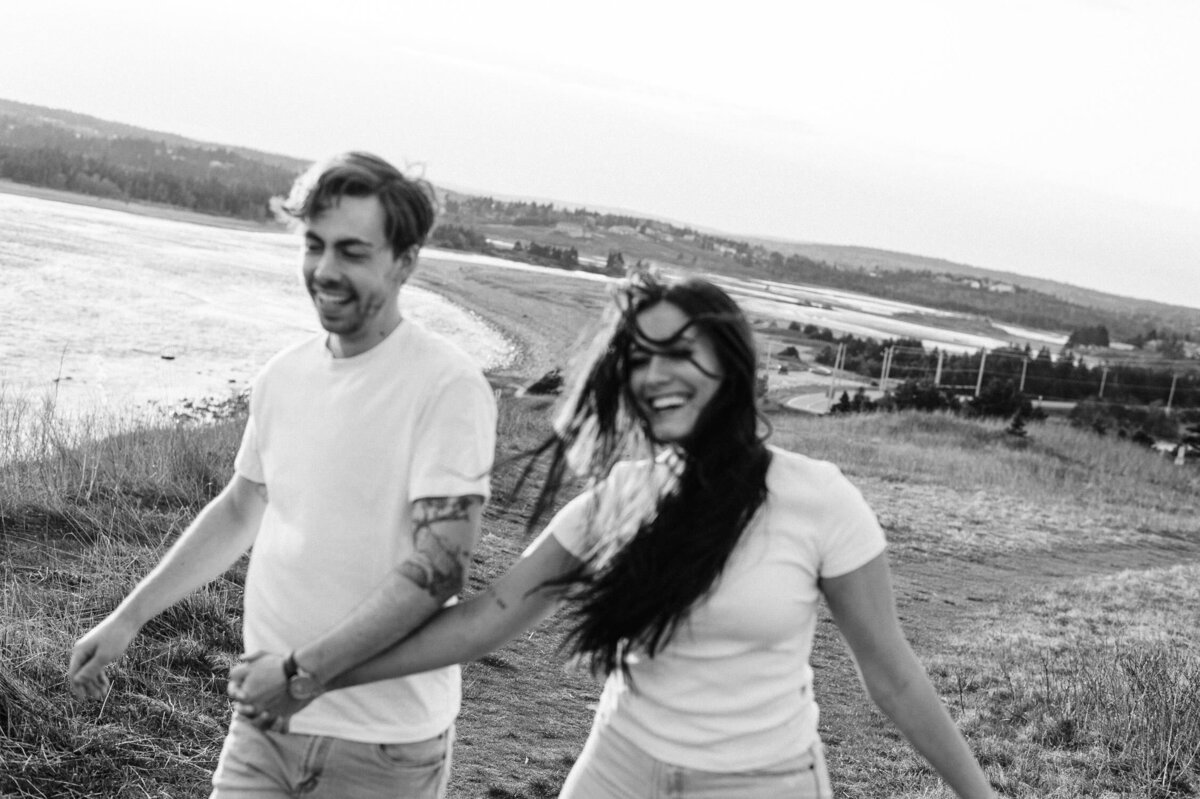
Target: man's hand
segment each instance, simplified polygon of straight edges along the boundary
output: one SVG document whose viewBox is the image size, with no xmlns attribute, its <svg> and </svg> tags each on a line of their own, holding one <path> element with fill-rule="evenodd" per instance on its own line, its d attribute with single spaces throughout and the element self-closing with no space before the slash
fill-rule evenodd
<svg viewBox="0 0 1200 799">
<path fill-rule="evenodd" d="M 141 580 L 115 610 L 75 643 L 66 675 L 70 689 L 78 697 L 102 698 L 110 687 L 104 671 L 106 666 L 123 655 L 143 624 L 186 596 L 217 577 L 234 564 L 253 542 L 267 503 L 266 486 L 236 475 L 223 491 L 202 510 L 152 571 Z"/>
<path fill-rule="evenodd" d="M 73 648 L 68 668 L 67 679 L 71 692 L 78 698 L 104 698 L 110 687 L 110 682 L 104 668 L 123 655 L 139 628 L 129 624 L 116 615 L 111 615 L 78 640 Z"/>
</svg>

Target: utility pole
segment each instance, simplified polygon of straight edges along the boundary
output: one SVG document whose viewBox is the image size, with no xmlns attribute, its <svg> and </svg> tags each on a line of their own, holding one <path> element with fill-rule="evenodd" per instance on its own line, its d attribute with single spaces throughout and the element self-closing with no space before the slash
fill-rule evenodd
<svg viewBox="0 0 1200 799">
<path fill-rule="evenodd" d="M 978 398 L 981 394 L 982 385 L 984 374 L 984 367 L 986 362 L 987 352 L 986 350 L 981 350 L 981 358 L 980 365 L 975 392 L 975 397 Z"/>
<path fill-rule="evenodd" d="M 770 390 L 770 383 L 772 348 L 773 341 L 769 338 L 767 339 L 766 354 L 766 360 L 763 384 L 764 393 Z"/>
<path fill-rule="evenodd" d="M 828 399 L 833 402 L 837 381 L 837 371 L 842 368 L 845 358 L 846 345 L 844 342 L 839 344 L 831 374 L 830 386 L 828 390 Z"/>
<path fill-rule="evenodd" d="M 880 387 L 881 392 L 886 393 L 887 389 L 894 349 L 894 346 L 889 348 L 885 351 L 882 365 Z"/>
<path fill-rule="evenodd" d="M 1167 413 L 1170 413 L 1177 382 L 1178 374 L 1173 372 L 1172 377 L 1172 381 L 1166 405 L 1166 409 Z"/>
<path fill-rule="evenodd" d="M 940 349 L 938 351 L 938 358 L 934 381 L 934 386 L 940 386 L 941 377 L 942 373 L 944 356 L 944 351 Z"/>
<path fill-rule="evenodd" d="M 1021 375 L 1019 389 L 1020 392 L 1024 393 L 1027 370 L 1029 359 L 1027 358 L 1023 358 Z"/>
<path fill-rule="evenodd" d="M 1098 398 L 1103 399 L 1103 392 L 1105 387 L 1108 370 L 1107 363 L 1102 368 L 1102 378 L 1098 394 Z"/>
</svg>

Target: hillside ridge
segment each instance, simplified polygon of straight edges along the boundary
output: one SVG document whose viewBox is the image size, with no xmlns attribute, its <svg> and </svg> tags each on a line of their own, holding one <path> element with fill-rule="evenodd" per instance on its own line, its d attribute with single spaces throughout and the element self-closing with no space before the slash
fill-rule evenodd
<svg viewBox="0 0 1200 799">
<path fill-rule="evenodd" d="M 819 285 L 908 301 L 1019 325 L 1068 331 L 1105 326 L 1116 340 L 1155 340 L 1157 332 L 1194 340 L 1200 335 L 1200 309 L 1114 295 L 1052 280 L 968 265 L 939 258 L 853 245 L 835 245 L 723 233 L 638 212 L 590 209 L 578 204 L 501 199 L 460 194 L 461 189 L 442 188 L 446 225 L 459 225 L 452 248 L 487 251 L 491 240 L 514 241 L 549 249 L 565 268 L 603 264 L 611 271 L 641 260 L 691 271 Z M 172 205 L 202 212 L 265 222 L 273 217 L 267 206 L 309 162 L 235 145 L 209 143 L 71 111 L 0 99 L 0 178 L 98 197 Z M 605 260 L 623 256 L 616 267 Z"/>
</svg>

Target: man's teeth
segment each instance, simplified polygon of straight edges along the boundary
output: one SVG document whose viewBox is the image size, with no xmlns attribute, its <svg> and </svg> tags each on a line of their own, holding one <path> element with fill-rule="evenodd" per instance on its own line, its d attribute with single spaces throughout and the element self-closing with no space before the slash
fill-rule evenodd
<svg viewBox="0 0 1200 799">
<path fill-rule="evenodd" d="M 346 302 L 350 300 L 353 296 L 348 292 L 328 291 L 318 290 L 317 295 L 318 300 L 324 303 L 330 304 L 334 304 Z"/>
</svg>

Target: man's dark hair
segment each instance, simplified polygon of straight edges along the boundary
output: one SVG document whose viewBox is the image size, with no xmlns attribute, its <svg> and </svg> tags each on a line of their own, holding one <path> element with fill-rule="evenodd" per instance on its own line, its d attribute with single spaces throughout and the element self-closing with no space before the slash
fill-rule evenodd
<svg viewBox="0 0 1200 799">
<path fill-rule="evenodd" d="M 414 245 L 423 245 L 435 221 L 436 198 L 432 184 L 422 179 L 408 177 L 382 158 L 369 153 L 353 151 L 341 154 L 315 164 L 295 181 L 289 196 L 282 207 L 287 214 L 296 219 L 310 220 L 332 207 L 343 197 L 378 197 L 384 212 L 385 233 L 394 255 L 398 256 Z"/>
</svg>

